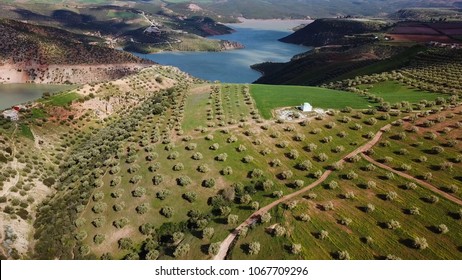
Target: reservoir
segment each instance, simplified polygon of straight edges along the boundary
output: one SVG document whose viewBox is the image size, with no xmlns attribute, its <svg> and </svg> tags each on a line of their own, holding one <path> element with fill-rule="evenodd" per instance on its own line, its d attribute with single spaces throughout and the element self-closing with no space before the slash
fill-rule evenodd
<svg viewBox="0 0 462 280">
<path fill-rule="evenodd" d="M 244 45 L 246 49 L 233 50 L 221 52 L 165 52 L 154 54 L 135 54 L 141 57 L 149 59 L 161 64 L 175 66 L 192 75 L 199 78 L 210 81 L 219 81 L 227 83 L 251 83 L 259 78 L 262 74 L 250 68 L 251 65 L 266 62 L 288 62 L 294 55 L 311 50 L 311 48 L 303 46 L 283 43 L 277 40 L 293 33 L 293 28 L 302 24 L 310 23 L 310 21 L 296 20 L 244 20 L 243 23 L 235 24 L 227 24 L 237 31 L 231 34 L 209 37 L 212 39 L 218 39 L 238 42 Z"/>
</svg>

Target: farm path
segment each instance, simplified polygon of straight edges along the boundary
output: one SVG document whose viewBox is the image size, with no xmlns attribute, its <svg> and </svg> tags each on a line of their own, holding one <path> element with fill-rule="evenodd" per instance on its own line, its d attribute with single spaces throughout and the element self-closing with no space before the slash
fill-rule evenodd
<svg viewBox="0 0 462 280">
<path fill-rule="evenodd" d="M 219 252 L 215 255 L 214 260 L 224 260 L 229 250 L 231 245 L 236 238 L 241 229 L 245 227 L 257 222 L 257 221 L 261 215 L 267 212 L 279 204 L 289 200 L 298 196 L 312 189 L 320 184 L 326 180 L 333 171 L 329 169 L 323 173 L 321 177 L 314 182 L 298 191 L 282 197 L 279 199 L 263 207 L 251 214 L 249 218 L 248 218 L 227 236 L 225 240 L 221 243 L 220 247 Z M 374 146 L 380 139 L 384 132 L 389 129 L 391 125 L 389 124 L 380 129 L 374 137 L 374 138 L 345 156 L 337 162 L 342 162 L 346 160 L 351 157 L 364 152 L 368 150 Z"/>
<path fill-rule="evenodd" d="M 416 178 L 410 175 L 400 171 L 394 169 L 386 165 L 376 161 L 372 158 L 364 154 L 362 154 L 363 158 L 370 162 L 371 163 L 381 168 L 389 171 L 400 176 L 413 181 L 419 184 L 449 200 L 461 206 L 462 206 L 462 200 L 459 199 L 439 189 L 435 186 L 425 181 Z"/>
</svg>

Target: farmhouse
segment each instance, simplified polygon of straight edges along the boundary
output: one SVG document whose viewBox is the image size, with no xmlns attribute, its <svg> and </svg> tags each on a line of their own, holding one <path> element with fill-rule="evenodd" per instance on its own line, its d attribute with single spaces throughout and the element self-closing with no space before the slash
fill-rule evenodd
<svg viewBox="0 0 462 280">
<path fill-rule="evenodd" d="M 299 107 L 301 111 L 302 110 L 304 112 L 309 112 L 313 111 L 313 108 L 311 104 L 307 102 L 306 102 Z"/>
<path fill-rule="evenodd" d="M 4 110 L 2 114 L 5 119 L 10 119 L 12 121 L 18 121 L 19 119 L 19 115 L 17 110 Z"/>
</svg>

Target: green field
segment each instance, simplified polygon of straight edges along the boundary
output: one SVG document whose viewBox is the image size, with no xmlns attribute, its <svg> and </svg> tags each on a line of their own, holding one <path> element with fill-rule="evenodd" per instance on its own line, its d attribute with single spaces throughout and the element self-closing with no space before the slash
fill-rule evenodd
<svg viewBox="0 0 462 280">
<path fill-rule="evenodd" d="M 399 102 L 406 101 L 413 103 L 417 103 L 422 100 L 432 101 L 439 97 L 442 97 L 443 95 L 438 94 L 413 88 L 406 86 L 394 81 L 387 81 L 374 84 L 369 88 L 369 92 L 379 97 L 383 98 L 385 102 L 395 103 Z M 358 87 L 363 90 L 370 85 L 362 85 Z"/>
<path fill-rule="evenodd" d="M 78 99 L 81 96 L 75 92 L 68 92 L 66 93 L 60 94 L 50 97 L 50 98 L 43 101 L 46 105 L 47 104 L 54 106 L 65 106 L 70 105 L 73 101 Z"/>
<path fill-rule="evenodd" d="M 255 85 L 251 85 L 251 93 L 261 114 L 264 118 L 269 119 L 272 117 L 271 111 L 276 108 L 300 105 L 305 102 L 309 102 L 314 107 L 326 109 L 340 109 L 348 106 L 353 108 L 360 109 L 367 108 L 369 104 L 367 100 L 355 94 L 346 92 L 314 87 L 289 86 Z"/>
</svg>

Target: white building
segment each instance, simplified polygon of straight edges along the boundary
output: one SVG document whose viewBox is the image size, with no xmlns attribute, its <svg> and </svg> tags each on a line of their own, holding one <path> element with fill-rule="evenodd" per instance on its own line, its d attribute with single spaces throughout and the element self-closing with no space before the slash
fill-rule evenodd
<svg viewBox="0 0 462 280">
<path fill-rule="evenodd" d="M 17 121 L 19 120 L 19 116 L 18 111 L 14 110 L 6 110 L 5 112 L 4 110 L 2 114 L 5 119 L 10 119 L 12 121 Z"/>
<path fill-rule="evenodd" d="M 302 110 L 304 112 L 309 112 L 313 111 L 313 108 L 311 104 L 306 102 L 300 106 L 300 110 Z"/>
</svg>

